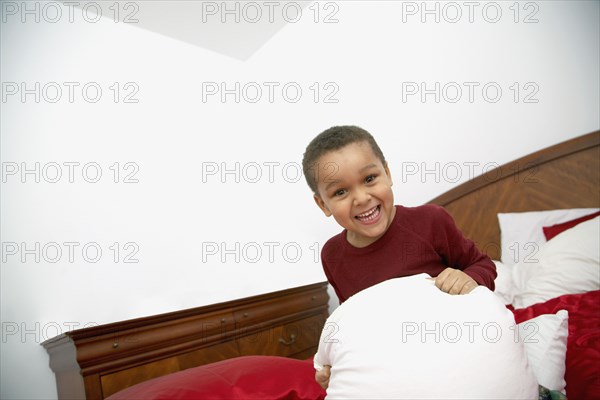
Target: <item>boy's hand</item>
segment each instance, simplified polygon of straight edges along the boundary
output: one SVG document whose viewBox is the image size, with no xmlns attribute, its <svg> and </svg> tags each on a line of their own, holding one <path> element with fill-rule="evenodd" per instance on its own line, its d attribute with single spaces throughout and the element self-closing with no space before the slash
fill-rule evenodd
<svg viewBox="0 0 600 400">
<path fill-rule="evenodd" d="M 477 282 L 465 273 L 463 271 L 451 268 L 445 268 L 437 277 L 433 278 L 435 284 L 440 290 L 453 295 L 469 293 L 478 286 Z"/>
<path fill-rule="evenodd" d="M 315 373 L 315 379 L 320 386 L 325 390 L 328 388 L 330 377 L 330 372 L 331 366 L 329 365 L 324 365 L 323 368 Z"/>
</svg>

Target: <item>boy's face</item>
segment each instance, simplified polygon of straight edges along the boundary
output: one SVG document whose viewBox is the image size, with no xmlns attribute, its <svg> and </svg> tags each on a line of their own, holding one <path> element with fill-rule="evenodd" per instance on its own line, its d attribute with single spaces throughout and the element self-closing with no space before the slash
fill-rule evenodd
<svg viewBox="0 0 600 400">
<path fill-rule="evenodd" d="M 391 176 L 389 170 L 374 153 L 367 142 L 357 142 L 348 145 L 338 150 L 327 153 L 318 160 L 314 170 L 318 171 L 317 182 L 318 193 L 313 197 L 326 216 L 333 216 L 338 223 L 347 230 L 347 239 L 354 247 L 364 247 L 375 241 L 385 233 L 390 225 L 395 214 Z"/>
</svg>

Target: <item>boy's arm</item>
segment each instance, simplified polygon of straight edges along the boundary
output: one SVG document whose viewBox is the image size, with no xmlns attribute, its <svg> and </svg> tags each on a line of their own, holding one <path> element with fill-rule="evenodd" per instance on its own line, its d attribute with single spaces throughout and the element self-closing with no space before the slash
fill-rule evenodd
<svg viewBox="0 0 600 400">
<path fill-rule="evenodd" d="M 342 296 L 334 279 L 331 273 L 330 267 L 330 263 L 339 263 L 339 252 L 335 251 L 330 248 L 329 243 L 326 243 L 322 250 L 321 255 L 321 260 L 324 272 L 329 283 L 333 287 L 336 294 L 338 298 L 339 304 L 343 303 L 346 299 Z"/>
<path fill-rule="evenodd" d="M 436 248 L 447 264 L 451 268 L 461 270 L 475 281 L 479 285 L 487 286 L 492 292 L 495 288 L 494 281 L 497 275 L 495 265 L 488 256 L 483 253 L 478 249 L 473 241 L 465 237 L 456 225 L 453 219 L 447 211 L 441 207 L 436 207 L 438 210 L 438 219 L 440 229 L 436 231 Z"/>
</svg>

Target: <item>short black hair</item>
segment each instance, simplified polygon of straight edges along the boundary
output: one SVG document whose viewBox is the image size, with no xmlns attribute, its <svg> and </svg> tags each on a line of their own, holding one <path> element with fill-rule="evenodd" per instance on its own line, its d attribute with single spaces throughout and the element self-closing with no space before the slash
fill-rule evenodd
<svg viewBox="0 0 600 400">
<path fill-rule="evenodd" d="M 320 158 L 327 153 L 340 149 L 350 144 L 360 142 L 367 142 L 370 146 L 375 155 L 379 158 L 383 165 L 386 165 L 385 157 L 372 135 L 367 131 L 357 126 L 347 125 L 345 126 L 335 126 L 328 129 L 319 134 L 310 142 L 305 151 L 302 162 L 303 172 L 309 187 L 316 194 L 318 194 L 318 183 L 316 177 L 315 165 Z"/>
</svg>

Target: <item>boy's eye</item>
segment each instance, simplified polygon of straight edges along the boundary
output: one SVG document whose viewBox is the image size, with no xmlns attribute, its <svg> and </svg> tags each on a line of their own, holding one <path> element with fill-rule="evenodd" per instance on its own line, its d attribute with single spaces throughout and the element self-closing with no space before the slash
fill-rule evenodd
<svg viewBox="0 0 600 400">
<path fill-rule="evenodd" d="M 370 175 L 365 178 L 365 182 L 369 183 L 373 181 L 374 179 L 375 181 L 376 175 Z"/>
<path fill-rule="evenodd" d="M 344 190 L 346 189 L 339 189 L 334 192 L 334 196 L 340 196 L 344 195 L 346 191 Z"/>
</svg>

